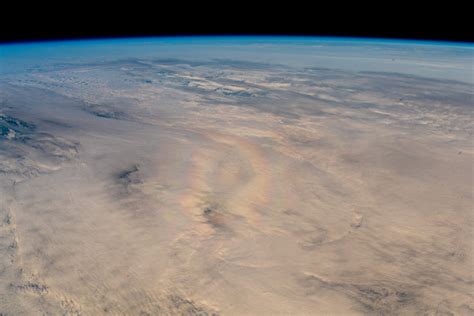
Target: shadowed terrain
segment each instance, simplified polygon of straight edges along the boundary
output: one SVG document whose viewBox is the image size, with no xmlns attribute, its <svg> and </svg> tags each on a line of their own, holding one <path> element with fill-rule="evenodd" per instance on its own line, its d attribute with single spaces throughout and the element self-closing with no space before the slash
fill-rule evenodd
<svg viewBox="0 0 474 316">
<path fill-rule="evenodd" d="M 190 59 L 130 58 L 105 62 L 60 64 L 26 74 L 10 75 L 0 80 L 0 315 L 437 315 L 470 315 L 474 313 L 472 181 L 473 92 L 471 83 L 387 72 L 337 70 L 222 59 L 199 62 Z"/>
</svg>

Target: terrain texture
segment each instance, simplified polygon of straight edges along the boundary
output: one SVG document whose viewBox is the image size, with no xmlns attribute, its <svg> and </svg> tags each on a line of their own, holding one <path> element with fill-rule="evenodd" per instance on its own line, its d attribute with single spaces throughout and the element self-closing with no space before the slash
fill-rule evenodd
<svg viewBox="0 0 474 316">
<path fill-rule="evenodd" d="M 59 64 L 1 79 L 0 91 L 0 315 L 473 315 L 473 200 L 472 191 L 473 143 L 473 91 L 470 83 L 387 72 L 337 70 L 225 59 L 199 62 L 187 59 L 131 58 L 100 63 L 84 62 Z"/>
</svg>

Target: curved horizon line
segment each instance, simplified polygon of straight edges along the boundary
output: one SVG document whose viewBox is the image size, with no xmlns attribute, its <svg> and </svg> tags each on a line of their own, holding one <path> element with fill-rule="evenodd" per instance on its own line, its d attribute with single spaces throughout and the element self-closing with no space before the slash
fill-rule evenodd
<svg viewBox="0 0 474 316">
<path fill-rule="evenodd" d="M 137 40 L 168 40 L 172 39 L 183 40 L 210 40 L 241 40 L 246 39 L 253 40 L 262 39 L 309 40 L 336 42 L 340 41 L 347 42 L 377 43 L 402 44 L 434 45 L 463 47 L 474 48 L 474 42 L 450 40 L 442 40 L 407 38 L 397 37 L 344 36 L 332 35 L 313 35 L 297 34 L 293 35 L 283 34 L 243 34 L 189 34 L 167 35 L 121 35 L 81 37 L 69 37 L 45 39 L 39 39 L 12 41 L 0 43 L 0 46 L 4 46 L 30 44 L 44 44 L 86 42 Z"/>
</svg>

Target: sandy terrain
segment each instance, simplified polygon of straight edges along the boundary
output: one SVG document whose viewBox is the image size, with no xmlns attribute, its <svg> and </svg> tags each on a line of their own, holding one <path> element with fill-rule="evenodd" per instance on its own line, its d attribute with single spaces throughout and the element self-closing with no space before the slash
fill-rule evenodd
<svg viewBox="0 0 474 316">
<path fill-rule="evenodd" d="M 122 61 L 97 65 L 64 66 L 1 81 L 0 96 L 0 254 L 0 315 L 470 315 L 474 314 L 473 279 L 473 206 L 472 86 L 464 83 L 385 73 L 356 73 L 318 69 L 297 69 L 256 64 L 209 63 L 197 65 L 183 61 Z"/>
</svg>

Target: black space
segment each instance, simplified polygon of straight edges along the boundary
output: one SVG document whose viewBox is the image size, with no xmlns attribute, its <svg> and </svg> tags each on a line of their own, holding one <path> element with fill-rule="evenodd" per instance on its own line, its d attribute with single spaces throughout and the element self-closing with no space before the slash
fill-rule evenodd
<svg viewBox="0 0 474 316">
<path fill-rule="evenodd" d="M 470 24 L 469 9 L 446 7 L 441 6 L 437 8 L 425 7 L 420 11 L 410 7 L 402 7 L 396 3 L 384 3 L 382 7 L 367 8 L 361 9 L 337 3 L 335 9 L 312 6 L 283 6 L 276 1 L 271 7 L 261 8 L 247 7 L 227 8 L 221 4 L 218 12 L 215 7 L 202 8 L 200 4 L 190 8 L 185 2 L 176 4 L 178 8 L 171 9 L 167 7 L 135 7 L 130 3 L 120 8 L 120 13 L 88 7 L 76 7 L 66 8 L 62 13 L 52 9 L 46 13 L 43 7 L 29 9 L 28 13 L 15 10 L 0 22 L 0 42 L 14 42 L 75 39 L 146 36 L 209 35 L 294 35 L 390 38 L 474 42 L 472 28 Z"/>
</svg>

